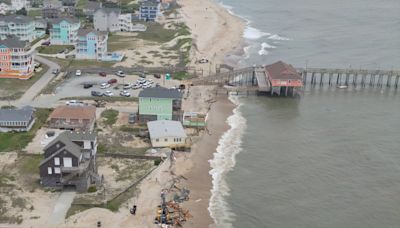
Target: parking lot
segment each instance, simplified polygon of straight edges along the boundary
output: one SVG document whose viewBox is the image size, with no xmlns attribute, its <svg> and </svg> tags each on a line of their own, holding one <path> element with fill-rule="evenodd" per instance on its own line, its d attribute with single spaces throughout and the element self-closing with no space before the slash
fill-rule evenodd
<svg viewBox="0 0 400 228">
<path fill-rule="evenodd" d="M 83 74 L 80 76 L 74 76 L 65 80 L 61 86 L 57 87 L 54 94 L 48 95 L 39 95 L 34 101 L 34 105 L 38 107 L 52 107 L 61 99 L 68 97 L 85 97 L 92 96 L 91 93 L 93 91 L 97 91 L 103 93 L 108 91 L 114 94 L 111 96 L 121 96 L 120 92 L 124 90 L 123 87 L 124 84 L 134 84 L 141 78 L 137 75 L 127 75 L 124 77 L 119 77 L 115 75 L 108 75 L 104 77 L 98 75 L 90 74 Z M 163 87 L 170 88 L 179 86 L 180 81 L 176 80 L 164 80 L 162 76 L 160 79 L 156 78 L 152 75 L 146 75 L 146 79 L 150 79 L 153 81 L 152 88 L 158 84 Z M 137 97 L 139 93 L 142 89 L 126 89 L 132 97 Z M 113 79 L 117 80 L 117 82 L 110 85 L 110 87 L 102 89 L 100 84 L 108 82 Z M 89 88 L 84 88 L 84 84 L 92 84 L 93 86 Z"/>
</svg>

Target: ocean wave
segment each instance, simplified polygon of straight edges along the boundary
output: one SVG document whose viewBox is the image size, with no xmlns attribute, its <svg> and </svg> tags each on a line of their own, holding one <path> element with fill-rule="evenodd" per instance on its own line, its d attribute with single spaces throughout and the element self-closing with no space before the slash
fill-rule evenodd
<svg viewBox="0 0 400 228">
<path fill-rule="evenodd" d="M 246 45 L 243 49 L 244 53 L 243 58 L 245 59 L 249 59 L 250 57 L 250 51 L 251 45 L 247 46 Z"/>
<path fill-rule="evenodd" d="M 260 56 L 264 55 L 268 55 L 269 52 L 268 51 L 264 49 L 260 49 L 258 52 L 258 53 Z"/>
<path fill-rule="evenodd" d="M 273 40 L 277 40 L 286 41 L 291 40 L 291 39 L 286 37 L 280 36 L 278 34 L 274 34 L 270 36 L 267 38 Z"/>
<path fill-rule="evenodd" d="M 234 167 L 236 162 L 235 157 L 241 150 L 241 142 L 243 133 L 246 126 L 246 121 L 240 111 L 240 103 L 237 97 L 230 96 L 230 100 L 235 104 L 238 105 L 233 111 L 233 115 L 230 116 L 227 121 L 230 126 L 229 130 L 223 134 L 219 141 L 219 144 L 214 155 L 213 159 L 209 161 L 212 169 L 209 172 L 212 177 L 212 182 L 213 186 L 211 190 L 211 196 L 208 209 L 217 227 L 232 227 L 233 217 L 235 216 L 229 207 L 228 203 L 226 202 L 226 198 L 229 194 L 230 190 L 225 180 L 226 175 Z"/>
<path fill-rule="evenodd" d="M 244 38 L 252 40 L 256 40 L 262 38 L 262 37 L 270 35 L 270 33 L 263 32 L 258 29 L 248 26 L 247 26 L 244 31 L 243 36 Z"/>
</svg>

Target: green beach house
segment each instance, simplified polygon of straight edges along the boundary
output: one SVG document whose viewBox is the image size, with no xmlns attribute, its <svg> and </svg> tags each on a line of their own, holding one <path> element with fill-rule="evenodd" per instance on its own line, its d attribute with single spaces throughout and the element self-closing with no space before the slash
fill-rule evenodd
<svg viewBox="0 0 400 228">
<path fill-rule="evenodd" d="M 174 120 L 181 121 L 182 115 L 181 105 L 182 101 L 182 94 L 179 90 L 175 89 L 169 89 L 161 87 L 155 87 L 153 88 L 147 88 L 143 90 L 139 93 L 139 100 L 138 117 L 140 122 L 144 122 L 158 120 Z"/>
</svg>

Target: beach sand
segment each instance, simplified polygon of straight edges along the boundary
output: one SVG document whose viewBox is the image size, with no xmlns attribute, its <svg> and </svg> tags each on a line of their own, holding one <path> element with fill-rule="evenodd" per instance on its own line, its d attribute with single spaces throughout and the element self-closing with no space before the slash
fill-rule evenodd
<svg viewBox="0 0 400 228">
<path fill-rule="evenodd" d="M 197 50 L 193 52 L 191 65 L 202 68 L 204 72 L 204 75 L 215 72 L 216 65 L 225 63 L 226 56 L 232 53 L 243 53 L 243 34 L 246 24 L 244 20 L 231 14 L 214 0 L 203 0 L 200 2 L 196 0 L 178 0 L 178 3 L 182 6 L 181 13 L 186 24 L 191 30 L 193 41 Z M 210 62 L 207 64 L 196 64 L 195 61 L 206 57 Z"/>
</svg>

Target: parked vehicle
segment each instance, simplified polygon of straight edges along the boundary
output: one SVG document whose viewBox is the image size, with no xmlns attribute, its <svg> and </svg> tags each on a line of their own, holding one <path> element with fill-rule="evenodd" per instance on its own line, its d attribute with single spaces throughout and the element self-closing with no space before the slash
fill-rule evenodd
<svg viewBox="0 0 400 228">
<path fill-rule="evenodd" d="M 209 61 L 209 60 L 205 58 L 201 58 L 201 59 L 197 61 L 202 64 L 204 63 L 208 63 Z"/>
<path fill-rule="evenodd" d="M 94 96 L 98 96 L 99 97 L 103 96 L 103 93 L 98 91 L 91 91 L 91 95 Z"/>
<path fill-rule="evenodd" d="M 108 82 L 108 84 L 112 84 L 117 83 L 117 79 L 110 79 Z"/>
<path fill-rule="evenodd" d="M 111 91 L 107 90 L 108 91 L 105 91 L 104 95 L 110 97 L 114 95 Z"/>
<path fill-rule="evenodd" d="M 128 91 L 124 90 L 120 92 L 120 95 L 126 97 L 130 97 L 131 95 Z"/>
<path fill-rule="evenodd" d="M 75 76 L 76 75 L 77 76 L 81 76 L 82 73 L 81 70 L 76 70 Z"/>
<path fill-rule="evenodd" d="M 124 84 L 123 87 L 124 90 L 132 88 L 132 85 L 130 84 Z"/>
<path fill-rule="evenodd" d="M 99 76 L 106 77 L 107 73 L 106 75 L 106 72 L 99 72 Z"/>
<path fill-rule="evenodd" d="M 35 68 L 37 68 L 41 67 L 41 63 L 37 62 L 35 62 L 34 65 Z"/>
<path fill-rule="evenodd" d="M 186 86 L 184 84 L 180 84 L 179 87 L 180 90 L 185 90 Z"/>
<path fill-rule="evenodd" d="M 55 69 L 51 72 L 54 74 L 58 74 L 59 73 L 59 69 L 57 69 L 59 68 Z"/>
<path fill-rule="evenodd" d="M 105 89 L 110 87 L 111 85 L 107 83 L 102 83 L 100 87 L 101 89 Z"/>
<path fill-rule="evenodd" d="M 50 45 L 50 41 L 45 41 L 40 44 L 44 46 L 49 46 Z"/>
<path fill-rule="evenodd" d="M 73 100 L 68 100 L 70 101 L 66 101 L 66 105 L 73 106 L 82 106 L 85 104 L 81 101 Z"/>
<path fill-rule="evenodd" d="M 83 88 L 86 89 L 93 87 L 93 84 L 89 83 L 84 83 Z"/>
<path fill-rule="evenodd" d="M 154 76 L 155 78 L 160 79 L 161 77 L 161 75 L 159 74 L 154 74 Z"/>
<path fill-rule="evenodd" d="M 146 75 L 143 73 L 138 76 L 141 78 L 146 78 Z"/>
<path fill-rule="evenodd" d="M 136 119 L 136 114 L 135 113 L 131 113 L 129 114 L 128 123 L 133 124 L 135 123 Z"/>
<path fill-rule="evenodd" d="M 140 84 L 136 84 L 131 88 L 135 90 L 137 89 L 140 89 L 141 87 L 141 85 Z"/>
<path fill-rule="evenodd" d="M 125 73 L 122 71 L 118 71 L 117 70 L 116 75 L 120 77 L 125 77 Z"/>
</svg>

